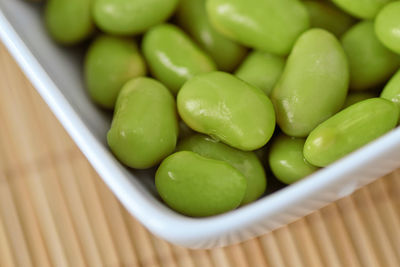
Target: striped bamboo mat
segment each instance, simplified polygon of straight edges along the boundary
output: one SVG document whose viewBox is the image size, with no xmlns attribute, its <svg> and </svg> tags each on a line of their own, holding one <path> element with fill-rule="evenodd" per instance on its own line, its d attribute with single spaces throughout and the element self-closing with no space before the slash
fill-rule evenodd
<svg viewBox="0 0 400 267">
<path fill-rule="evenodd" d="M 150 234 L 127 213 L 97 175 L 24 76 L 2 45 L 0 51 L 0 266 L 8 267 L 17 266 L 27 267 L 34 266 L 93 266 L 97 267 L 140 266 L 222 267 L 227 266 L 279 266 L 308 267 L 319 266 L 400 267 L 400 170 L 359 190 L 355 194 L 274 232 L 238 245 L 212 250 L 190 250 L 172 245 Z"/>
</svg>

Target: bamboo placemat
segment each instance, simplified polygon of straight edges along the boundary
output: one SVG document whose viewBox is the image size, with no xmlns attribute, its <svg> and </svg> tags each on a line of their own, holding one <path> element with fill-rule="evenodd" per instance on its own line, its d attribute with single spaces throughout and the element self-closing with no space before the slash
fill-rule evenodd
<svg viewBox="0 0 400 267">
<path fill-rule="evenodd" d="M 321 266 L 400 267 L 400 170 L 377 181 L 359 190 L 354 194 L 304 218 L 271 233 L 238 245 L 210 250 L 190 250 L 169 244 L 152 235 L 127 213 L 97 175 L 33 88 L 2 45 L 0 51 L 0 266 L 8 267 L 17 266 L 27 267 L 34 266 L 96 266 L 112 267 L 123 266 L 179 266 L 183 267 L 268 266 L 316 267 Z"/>
</svg>

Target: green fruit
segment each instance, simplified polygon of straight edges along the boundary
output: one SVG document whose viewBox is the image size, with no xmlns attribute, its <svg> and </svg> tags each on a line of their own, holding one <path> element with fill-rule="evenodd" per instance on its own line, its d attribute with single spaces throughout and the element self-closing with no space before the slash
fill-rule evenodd
<svg viewBox="0 0 400 267">
<path fill-rule="evenodd" d="M 377 97 L 377 95 L 375 93 L 371 92 L 366 92 L 362 91 L 360 92 L 353 92 L 349 93 L 347 97 L 344 105 L 343 108 L 347 108 L 347 107 L 364 100 L 371 98 Z"/>
<path fill-rule="evenodd" d="M 111 127 L 107 135 L 108 145 L 119 160 L 129 167 L 140 169 L 148 168 L 156 165 L 163 159 L 174 151 L 178 135 L 178 124 L 174 98 L 165 86 L 157 81 L 150 78 L 140 77 L 131 80 L 126 83 L 119 94 Z"/>
<path fill-rule="evenodd" d="M 385 99 L 389 100 L 397 104 L 397 105 L 400 109 L 400 70 L 398 70 L 392 77 L 386 85 L 383 90 L 380 96 L 381 97 Z"/>
<path fill-rule="evenodd" d="M 231 71 L 238 66 L 246 54 L 246 48 L 232 41 L 216 31 L 211 25 L 208 19 L 205 7 L 206 0 L 181 0 L 180 3 L 177 14 L 178 21 L 180 26 L 191 35 L 194 40 L 213 58 L 220 70 L 225 71 Z"/>
<path fill-rule="evenodd" d="M 185 139 L 180 142 L 177 147 L 177 151 L 192 151 L 204 157 L 223 161 L 228 163 L 243 174 L 247 181 L 247 188 L 246 193 L 242 201 L 242 204 L 247 204 L 257 199 L 265 192 L 266 184 L 266 176 L 262 164 L 254 152 L 246 152 L 231 147 L 204 135 L 196 134 Z"/>
<path fill-rule="evenodd" d="M 303 1 L 310 15 L 311 27 L 314 28 L 321 28 L 331 32 L 336 36 L 339 37 L 351 27 L 355 23 L 355 19 L 349 15 L 345 13 L 333 5 L 329 2 L 319 1 L 316 0 L 312 1 Z"/>
<path fill-rule="evenodd" d="M 400 1 L 396 1 L 386 5 L 378 14 L 375 20 L 375 32 L 378 38 L 384 45 L 395 53 L 400 54 Z"/>
<path fill-rule="evenodd" d="M 372 21 L 362 21 L 354 26 L 342 36 L 342 44 L 349 60 L 350 72 L 350 88 L 356 90 L 363 90 L 373 88 L 385 82 L 396 71 L 399 66 L 400 61 L 400 57 L 393 53 L 381 44 L 377 38 L 374 31 L 374 25 Z"/>
<path fill-rule="evenodd" d="M 261 89 L 265 92 L 266 95 L 269 95 L 278 80 L 279 79 L 285 65 L 285 58 L 278 56 L 266 52 L 256 51 L 252 51 L 246 58 L 236 71 L 235 74 L 236 76 L 252 85 Z"/>
<path fill-rule="evenodd" d="M 197 74 L 213 71 L 217 68 L 214 63 L 205 52 L 200 49 L 184 32 L 174 25 L 168 24 L 161 24 L 148 31 L 143 38 L 142 47 L 143 52 L 152 74 L 155 77 L 169 88 L 173 93 L 177 93 L 185 81 Z"/>
<path fill-rule="evenodd" d="M 211 23 L 222 33 L 228 37 L 250 47 L 279 55 L 285 55 L 289 53 L 295 41 L 301 33 L 308 29 L 310 24 L 308 12 L 303 3 L 297 0 L 249 0 L 245 1 L 239 0 L 207 0 L 207 10 Z"/>
<path fill-rule="evenodd" d="M 189 216 L 200 217 L 216 215 L 234 209 L 240 205 L 245 194 L 246 188 L 246 179 L 240 172 L 226 162 L 203 157 L 195 153 L 187 151 L 182 151 L 173 154 L 165 159 L 161 164 L 156 173 L 155 179 L 156 187 L 161 197 L 166 203 L 170 207 L 176 211 Z"/>
<path fill-rule="evenodd" d="M 178 110 L 181 117 L 189 127 L 196 131 L 210 135 L 233 147 L 247 151 L 259 148 L 266 144 L 274 132 L 275 124 L 275 113 L 271 102 L 267 96 L 261 90 L 246 83 L 230 74 L 221 72 L 213 72 L 199 75 L 187 81 L 180 91 L 177 97 Z"/>
<path fill-rule="evenodd" d="M 277 122 L 283 132 L 290 136 L 301 137 L 305 137 L 319 124 L 340 110 L 344 103 L 347 94 L 349 75 L 347 59 L 341 46 L 333 34 L 321 29 L 311 29 L 300 36 L 287 60 L 286 65 L 280 79 L 271 94 L 271 99 L 274 104 L 277 115 Z"/>
<path fill-rule="evenodd" d="M 332 0 L 335 4 L 350 14 L 358 18 L 363 19 L 373 19 L 382 7 L 387 3 L 391 1 L 392 0 Z"/>
<path fill-rule="evenodd" d="M 309 175 L 319 169 L 307 162 L 303 155 L 303 151 L 305 140 L 306 139 L 290 137 L 282 134 L 272 140 L 272 144 L 270 148 L 269 157 L 268 159 L 270 168 L 273 173 L 277 179 L 284 183 L 289 184 L 293 183 Z"/>
<path fill-rule="evenodd" d="M 178 3 L 178 0 L 95 0 L 93 10 L 94 19 L 98 27 L 102 30 L 110 34 L 127 35 L 136 35 L 144 32 L 153 26 L 163 22 L 171 16 L 175 9 Z"/>
<path fill-rule="evenodd" d="M 322 123 L 315 129 L 311 132 L 306 141 L 304 148 L 304 155 L 307 161 L 316 166 L 324 167 L 361 147 L 389 131 L 396 126 L 399 116 L 399 111 L 397 105 L 385 99 L 379 98 L 372 98 L 357 103 L 341 111 L 329 119 Z"/>
<path fill-rule="evenodd" d="M 138 51 L 136 43 L 132 40 L 112 36 L 100 35 L 95 40 L 88 49 L 85 61 L 85 79 L 89 94 L 94 102 L 105 108 L 113 109 L 119 92 L 124 84 L 129 80 L 135 77 L 146 75 L 146 68 L 144 60 Z"/>
<path fill-rule="evenodd" d="M 48 0 L 46 4 L 44 15 L 46 26 L 52 38 L 59 43 L 67 45 L 77 44 L 90 36 L 94 28 L 91 13 L 92 0 Z"/>
</svg>

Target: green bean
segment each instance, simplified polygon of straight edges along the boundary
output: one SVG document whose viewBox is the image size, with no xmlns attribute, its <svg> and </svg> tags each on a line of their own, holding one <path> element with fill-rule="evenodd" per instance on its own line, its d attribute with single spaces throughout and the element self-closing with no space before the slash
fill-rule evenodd
<svg viewBox="0 0 400 267">
<path fill-rule="evenodd" d="M 177 149 L 179 151 L 192 151 L 204 157 L 227 162 L 228 163 L 242 173 L 246 179 L 247 183 L 247 187 L 246 192 L 241 204 L 247 204 L 259 198 L 264 193 L 266 186 L 266 176 L 262 164 L 254 152 L 246 152 L 231 147 L 204 135 L 197 134 L 189 137 L 183 140 L 178 144 Z"/>
<path fill-rule="evenodd" d="M 54 40 L 62 44 L 71 45 L 79 43 L 89 37 L 92 33 L 94 28 L 91 13 L 92 0 L 48 0 L 46 4 L 44 15 L 47 28 L 50 35 Z"/>
<path fill-rule="evenodd" d="M 252 51 L 246 58 L 236 71 L 235 74 L 236 76 L 252 85 L 261 89 L 265 92 L 266 95 L 270 95 L 273 88 L 280 77 L 284 67 L 285 61 L 283 57 L 277 56 L 266 52 L 256 51 Z"/>
<path fill-rule="evenodd" d="M 135 41 L 124 38 L 105 35 L 99 35 L 90 46 L 87 52 L 84 69 L 85 75 L 85 80 L 89 94 L 94 102 L 105 108 L 113 109 L 119 92 L 124 84 L 129 80 L 135 77 L 146 75 L 146 68 L 144 60 L 138 51 Z"/>
<path fill-rule="evenodd" d="M 301 33 L 309 28 L 310 24 L 309 15 L 303 3 L 297 0 L 249 0 L 245 1 L 241 0 L 207 0 L 207 10 L 211 23 L 223 34 L 230 38 L 250 47 L 275 54 L 281 55 L 285 55 L 289 53 L 295 41 Z"/>
<path fill-rule="evenodd" d="M 235 69 L 246 55 L 246 48 L 220 34 L 213 28 L 208 19 L 205 7 L 206 0 L 181 0 L 180 3 L 177 14 L 179 25 L 189 33 L 193 38 L 213 59 L 216 63 L 219 70 L 226 71 L 231 71 Z"/>
<path fill-rule="evenodd" d="M 268 160 L 271 170 L 277 179 L 284 183 L 289 184 L 293 183 L 315 172 L 319 168 L 312 165 L 304 158 L 303 151 L 305 139 L 301 138 L 288 137 L 288 136 L 281 134 L 272 140 L 272 144 L 270 150 Z"/>
<path fill-rule="evenodd" d="M 157 81 L 150 78 L 140 77 L 131 80 L 124 85 L 118 97 L 111 127 L 107 135 L 108 145 L 119 160 L 129 167 L 140 169 L 148 168 L 156 165 L 163 159 L 174 151 L 176 145 L 178 134 L 178 124 L 174 98 L 165 86 Z"/>
<path fill-rule="evenodd" d="M 165 159 L 161 164 L 156 173 L 155 179 L 156 187 L 162 199 L 173 209 L 183 214 L 196 217 L 216 215 L 233 209 L 239 206 L 245 194 L 246 188 L 246 179 L 240 172 L 230 165 L 223 161 L 206 158 L 190 151 L 182 151 L 173 154 Z"/>
<path fill-rule="evenodd" d="M 144 32 L 153 26 L 154 26 L 167 20 L 173 13 L 178 3 L 178 0 L 99 0 L 95 0 L 93 10 L 93 17 L 98 27 L 106 33 L 122 35 L 136 35 Z"/>
<path fill-rule="evenodd" d="M 199 75 L 198 75 L 187 81 L 180 91 L 177 97 L 177 103 L 179 114 L 188 126 L 198 132 L 210 135 L 233 147 L 247 151 L 257 149 L 265 145 L 272 135 L 275 127 L 275 113 L 271 102 L 262 90 L 248 84 L 230 74 L 221 72 L 213 72 Z"/>
<path fill-rule="evenodd" d="M 374 29 L 374 25 L 372 21 L 362 21 L 354 26 L 342 36 L 342 44 L 349 60 L 350 72 L 350 88 L 356 90 L 366 90 L 377 86 L 383 83 L 398 69 L 400 62 L 400 57 L 395 54 L 382 45 L 375 35 Z"/>
<path fill-rule="evenodd" d="M 327 119 L 341 109 L 344 103 L 347 94 L 349 75 L 347 59 L 341 46 L 333 34 L 321 29 L 311 29 L 304 33 L 300 36 L 287 60 L 286 65 L 280 79 L 271 94 L 271 99 L 274 104 L 277 115 L 277 122 L 283 132 L 290 136 L 301 137 L 305 137 L 320 123 Z"/>
<path fill-rule="evenodd" d="M 161 24 L 149 30 L 144 36 L 142 44 L 142 49 L 152 74 L 155 77 L 168 87 L 172 92 L 176 94 L 184 83 L 186 81 L 195 75 L 200 73 L 204 73 L 216 70 L 215 64 L 208 55 L 197 46 L 182 30 L 175 26 L 170 24 Z"/>
<path fill-rule="evenodd" d="M 395 104 L 385 99 L 379 98 L 372 98 L 357 103 L 348 107 L 322 123 L 315 129 L 310 134 L 307 138 L 304 148 L 304 155 L 307 161 L 316 166 L 324 167 L 343 157 L 391 130 L 396 126 L 399 116 L 399 109 Z"/>
<path fill-rule="evenodd" d="M 375 32 L 378 38 L 384 45 L 395 53 L 400 54 L 400 1 L 395 1 L 388 4 L 380 11 L 375 20 Z"/>
</svg>

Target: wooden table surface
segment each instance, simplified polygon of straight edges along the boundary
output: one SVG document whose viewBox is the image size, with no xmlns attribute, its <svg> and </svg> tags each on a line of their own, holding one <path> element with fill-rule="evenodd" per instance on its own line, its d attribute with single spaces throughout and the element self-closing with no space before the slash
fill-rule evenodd
<svg viewBox="0 0 400 267">
<path fill-rule="evenodd" d="M 249 266 L 310 267 L 317 266 L 400 267 L 400 170 L 380 179 L 358 191 L 350 197 L 345 198 L 287 226 L 253 240 L 224 248 L 209 250 L 191 250 L 172 245 L 152 235 L 130 216 L 97 175 L 15 63 L 3 46 L 0 46 L 0 266 L 8 267 L 53 266 L 103 266 L 107 267 L 128 266 L 163 266 L 200 267 Z"/>
</svg>

